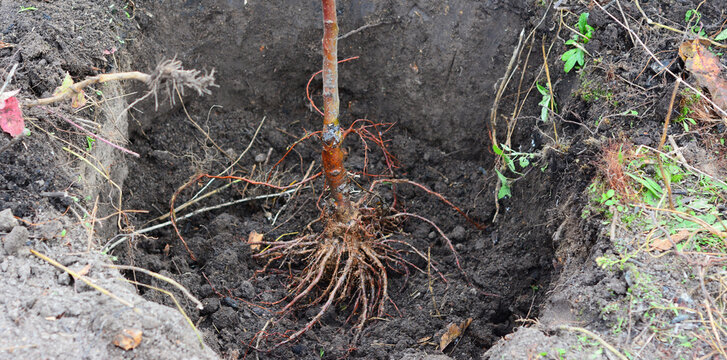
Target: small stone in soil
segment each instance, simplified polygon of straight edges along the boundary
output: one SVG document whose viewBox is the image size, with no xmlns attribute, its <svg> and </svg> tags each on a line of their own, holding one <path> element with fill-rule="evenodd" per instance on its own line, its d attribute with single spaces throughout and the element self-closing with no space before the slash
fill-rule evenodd
<svg viewBox="0 0 727 360">
<path fill-rule="evenodd" d="M 460 225 L 459 225 L 454 228 L 454 230 L 450 233 L 449 237 L 452 242 L 459 242 L 464 240 L 466 235 L 466 231 L 464 227 Z"/>
<path fill-rule="evenodd" d="M 254 296 L 255 292 L 254 287 L 249 281 L 245 280 L 243 280 L 240 284 L 235 291 L 235 295 L 242 298 L 248 299 L 252 299 Z"/>
<path fill-rule="evenodd" d="M 239 308 L 237 301 L 229 297 L 224 297 L 222 301 L 222 304 L 226 306 L 230 307 L 236 310 Z"/>
<path fill-rule="evenodd" d="M 212 314 L 219 310 L 220 306 L 220 300 L 217 298 L 207 298 L 203 300 L 204 309 L 200 310 L 200 315 L 204 316 Z"/>
<path fill-rule="evenodd" d="M 5 232 L 12 230 L 14 227 L 19 225 L 18 221 L 14 217 L 12 213 L 11 209 L 6 209 L 0 212 L 0 231 Z"/>
<path fill-rule="evenodd" d="M 61 285 L 70 285 L 71 281 L 71 280 L 70 276 L 66 273 L 65 272 L 63 273 L 58 274 L 57 281 L 58 284 Z"/>
<path fill-rule="evenodd" d="M 264 162 L 266 159 L 266 155 L 262 153 L 260 153 L 256 155 L 254 159 L 256 161 L 254 162 L 260 163 Z"/>
<path fill-rule="evenodd" d="M 262 317 L 268 317 L 271 315 L 269 311 L 266 310 L 258 307 L 252 307 L 251 309 L 257 316 Z"/>
<path fill-rule="evenodd" d="M 303 345 L 297 344 L 293 346 L 292 345 L 291 349 L 293 353 L 297 355 L 301 355 L 305 352 L 305 348 Z"/>
<path fill-rule="evenodd" d="M 44 239 L 52 239 L 61 233 L 63 229 L 63 225 L 60 221 L 54 220 L 56 221 L 51 221 L 40 226 L 38 229 L 40 237 Z"/>
<path fill-rule="evenodd" d="M 6 252 L 10 255 L 17 255 L 27 240 L 28 240 L 29 234 L 28 230 L 22 226 L 15 226 L 11 232 L 4 238 L 3 242 L 3 246 Z"/>
<path fill-rule="evenodd" d="M 213 291 L 212 287 L 208 284 L 204 284 L 199 288 L 198 293 L 199 297 L 204 298 L 206 298 L 212 295 Z"/>
</svg>

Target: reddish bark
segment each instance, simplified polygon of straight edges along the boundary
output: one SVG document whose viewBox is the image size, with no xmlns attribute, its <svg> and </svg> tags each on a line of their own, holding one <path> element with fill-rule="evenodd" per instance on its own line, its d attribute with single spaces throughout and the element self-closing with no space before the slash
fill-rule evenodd
<svg viewBox="0 0 727 360">
<path fill-rule="evenodd" d="M 337 47 L 338 27 L 335 0 L 322 0 L 324 29 L 323 44 L 323 83 L 324 117 L 322 136 L 323 143 L 322 160 L 326 182 L 335 202 L 335 211 L 341 218 L 345 218 L 350 212 L 351 205 L 345 193 L 347 182 L 347 173 L 343 164 L 344 156 L 340 146 L 343 139 L 343 132 L 340 127 L 338 116 L 339 112 L 338 75 Z"/>
</svg>

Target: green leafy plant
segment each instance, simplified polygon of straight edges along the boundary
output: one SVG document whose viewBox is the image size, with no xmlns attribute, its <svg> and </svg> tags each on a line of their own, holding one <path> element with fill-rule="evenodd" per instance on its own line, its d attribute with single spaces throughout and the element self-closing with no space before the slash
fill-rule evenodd
<svg viewBox="0 0 727 360">
<path fill-rule="evenodd" d="M 524 175 L 518 171 L 518 165 L 521 169 L 525 168 L 531 164 L 531 160 L 539 155 L 536 153 L 528 153 L 515 151 L 503 143 L 502 148 L 495 143 L 493 143 L 493 152 L 502 158 L 504 163 L 510 172 L 519 175 Z M 500 183 L 500 188 L 498 192 L 497 198 L 500 199 L 511 196 L 511 189 L 510 184 L 511 180 L 509 179 L 497 169 L 495 169 Z M 544 171 L 543 167 L 540 171 Z"/>
<path fill-rule="evenodd" d="M 696 34 L 702 37 L 706 37 L 706 33 L 699 24 L 701 19 L 702 15 L 698 10 L 694 9 L 689 9 L 685 14 L 685 23 L 692 26 L 689 27 L 689 29 L 692 33 Z M 695 25 L 691 25 L 693 23 Z M 727 37 L 727 33 L 725 36 Z"/>
<path fill-rule="evenodd" d="M 509 185 L 510 180 L 499 171 L 496 168 L 495 170 L 498 176 L 498 180 L 500 181 L 500 188 L 498 192 L 497 198 L 500 199 L 511 196 L 511 189 Z"/>
<path fill-rule="evenodd" d="M 714 40 L 716 41 L 720 41 L 727 40 L 727 29 L 723 29 L 719 34 L 715 36 Z"/>
<path fill-rule="evenodd" d="M 91 150 L 92 152 L 93 145 L 96 140 L 96 139 L 90 136 L 86 136 L 86 142 L 87 144 L 86 151 L 90 152 Z"/>
<path fill-rule="evenodd" d="M 585 63 L 585 58 L 586 52 L 583 46 L 589 42 L 593 34 L 594 28 L 587 23 L 589 15 L 589 13 L 582 13 L 579 18 L 577 25 L 578 34 L 574 34 L 571 39 L 568 40 L 564 43 L 574 47 L 572 49 L 568 50 L 561 56 L 561 60 L 565 62 L 564 69 L 566 73 L 570 72 L 575 66 L 582 67 Z"/>
<path fill-rule="evenodd" d="M 555 111 L 556 107 L 555 102 L 550 93 L 549 89 L 543 86 L 536 82 L 537 89 L 541 96 L 541 100 L 538 105 L 541 106 L 541 113 L 540 117 L 543 122 L 547 122 L 549 113 L 548 110 L 552 107 Z"/>
<path fill-rule="evenodd" d="M 517 170 L 516 164 L 518 164 L 521 168 L 525 168 L 530 165 L 532 159 L 538 156 L 538 153 L 533 153 L 519 152 L 515 151 L 503 143 L 501 148 L 497 144 L 493 144 L 493 150 L 495 154 L 501 156 L 505 164 L 510 171 L 521 176 L 523 174 Z"/>
<path fill-rule="evenodd" d="M 688 132 L 690 125 L 696 125 L 697 123 L 692 114 L 696 111 L 692 108 L 698 104 L 701 99 L 700 94 L 694 92 L 689 89 L 684 89 L 680 94 L 682 98 L 681 102 L 682 106 L 676 119 L 675 118 L 675 122 L 681 124 L 686 132 Z"/>
</svg>

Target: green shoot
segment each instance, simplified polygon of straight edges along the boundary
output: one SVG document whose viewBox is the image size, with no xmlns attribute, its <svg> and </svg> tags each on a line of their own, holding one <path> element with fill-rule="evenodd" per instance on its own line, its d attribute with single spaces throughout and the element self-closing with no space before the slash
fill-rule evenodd
<svg viewBox="0 0 727 360">
<path fill-rule="evenodd" d="M 568 40 L 564 43 L 574 47 L 572 49 L 568 50 L 561 56 L 561 60 L 565 62 L 564 69 L 566 73 L 570 72 L 576 65 L 580 68 L 585 64 L 585 58 L 586 52 L 583 46 L 589 42 L 592 37 L 594 30 L 587 22 L 588 21 L 589 13 L 582 13 L 577 24 L 578 30 L 578 34 L 574 34 L 571 39 Z"/>
<path fill-rule="evenodd" d="M 555 109 L 556 105 L 554 101 L 548 88 L 542 86 L 538 83 L 536 83 L 537 88 L 542 97 L 538 105 L 541 106 L 541 113 L 540 117 L 543 122 L 547 122 L 549 113 L 548 111 L 552 104 L 552 108 Z"/>
<path fill-rule="evenodd" d="M 88 136 L 86 136 L 86 140 L 87 144 L 86 151 L 91 152 L 93 147 L 94 142 L 97 140 L 92 137 Z"/>
</svg>

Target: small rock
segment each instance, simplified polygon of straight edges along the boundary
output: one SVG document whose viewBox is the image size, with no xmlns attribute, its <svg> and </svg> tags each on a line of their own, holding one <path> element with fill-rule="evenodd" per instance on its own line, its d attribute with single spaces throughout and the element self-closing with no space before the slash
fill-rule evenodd
<svg viewBox="0 0 727 360">
<path fill-rule="evenodd" d="M 226 306 L 230 307 L 236 310 L 239 308 L 237 301 L 229 297 L 224 297 L 222 301 L 222 304 Z"/>
<path fill-rule="evenodd" d="M 70 266 L 75 264 L 80 261 L 81 258 L 73 255 L 67 255 L 63 257 L 62 257 L 60 261 L 59 262 L 63 265 L 67 267 L 71 267 Z"/>
<path fill-rule="evenodd" d="M 6 272 L 8 268 L 9 264 L 7 259 L 4 259 L 0 265 L 0 270 L 2 270 L 2 272 Z"/>
<path fill-rule="evenodd" d="M 23 281 L 27 280 L 31 274 L 31 269 L 29 265 L 30 264 L 23 264 L 21 265 L 20 265 L 17 271 L 17 275 L 20 280 Z"/>
<path fill-rule="evenodd" d="M 211 296 L 213 292 L 213 288 L 208 284 L 205 284 L 201 286 L 198 291 L 198 295 L 203 298 L 205 298 Z"/>
<path fill-rule="evenodd" d="M 6 232 L 12 230 L 14 227 L 19 225 L 18 221 L 14 217 L 12 213 L 11 209 L 8 208 L 0 212 L 0 232 Z"/>
<path fill-rule="evenodd" d="M 685 293 L 682 293 L 677 300 L 677 305 L 685 307 L 690 307 L 694 306 L 694 301 L 689 294 Z"/>
<path fill-rule="evenodd" d="M 58 274 L 57 281 L 58 284 L 64 286 L 70 285 L 71 281 L 71 279 L 69 275 L 67 273 L 63 272 L 63 273 Z"/>
<path fill-rule="evenodd" d="M 21 226 L 15 226 L 12 230 L 3 240 L 3 246 L 8 255 L 17 255 L 21 249 L 27 241 L 29 237 L 29 232 L 25 227 Z"/>
<path fill-rule="evenodd" d="M 437 235 L 434 231 L 432 231 L 428 234 L 428 238 L 431 240 L 434 239 Z"/>
<path fill-rule="evenodd" d="M 219 310 L 220 306 L 220 300 L 217 298 L 207 298 L 203 300 L 204 309 L 200 310 L 200 315 L 204 316 L 212 314 Z"/>
<path fill-rule="evenodd" d="M 253 313 L 260 317 L 268 317 L 271 315 L 270 312 L 262 308 L 256 307 L 252 307 L 251 309 Z"/>
<path fill-rule="evenodd" d="M 682 314 L 674 317 L 670 322 L 672 324 L 676 324 L 684 321 L 689 319 L 691 315 L 687 314 Z"/>
<path fill-rule="evenodd" d="M 245 280 L 243 280 L 235 291 L 235 295 L 246 299 L 251 299 L 254 297 L 255 293 L 254 287 L 249 281 Z"/>
<path fill-rule="evenodd" d="M 256 163 L 262 163 L 266 160 L 267 156 L 263 153 L 260 153 L 256 155 L 254 159 Z"/>
<path fill-rule="evenodd" d="M 480 250 L 484 249 L 485 245 L 485 240 L 481 238 L 479 239 L 477 239 L 474 246 L 475 250 Z"/>
<path fill-rule="evenodd" d="M 466 236 L 466 231 L 464 227 L 460 225 L 459 225 L 454 228 L 454 230 L 450 233 L 449 237 L 451 241 L 455 242 L 459 242 L 464 240 Z"/>
<path fill-rule="evenodd" d="M 45 223 L 38 227 L 39 235 L 42 239 L 48 239 L 48 240 L 52 239 L 61 233 L 63 229 L 63 226 L 61 222 L 57 220 L 56 220 Z"/>
</svg>

